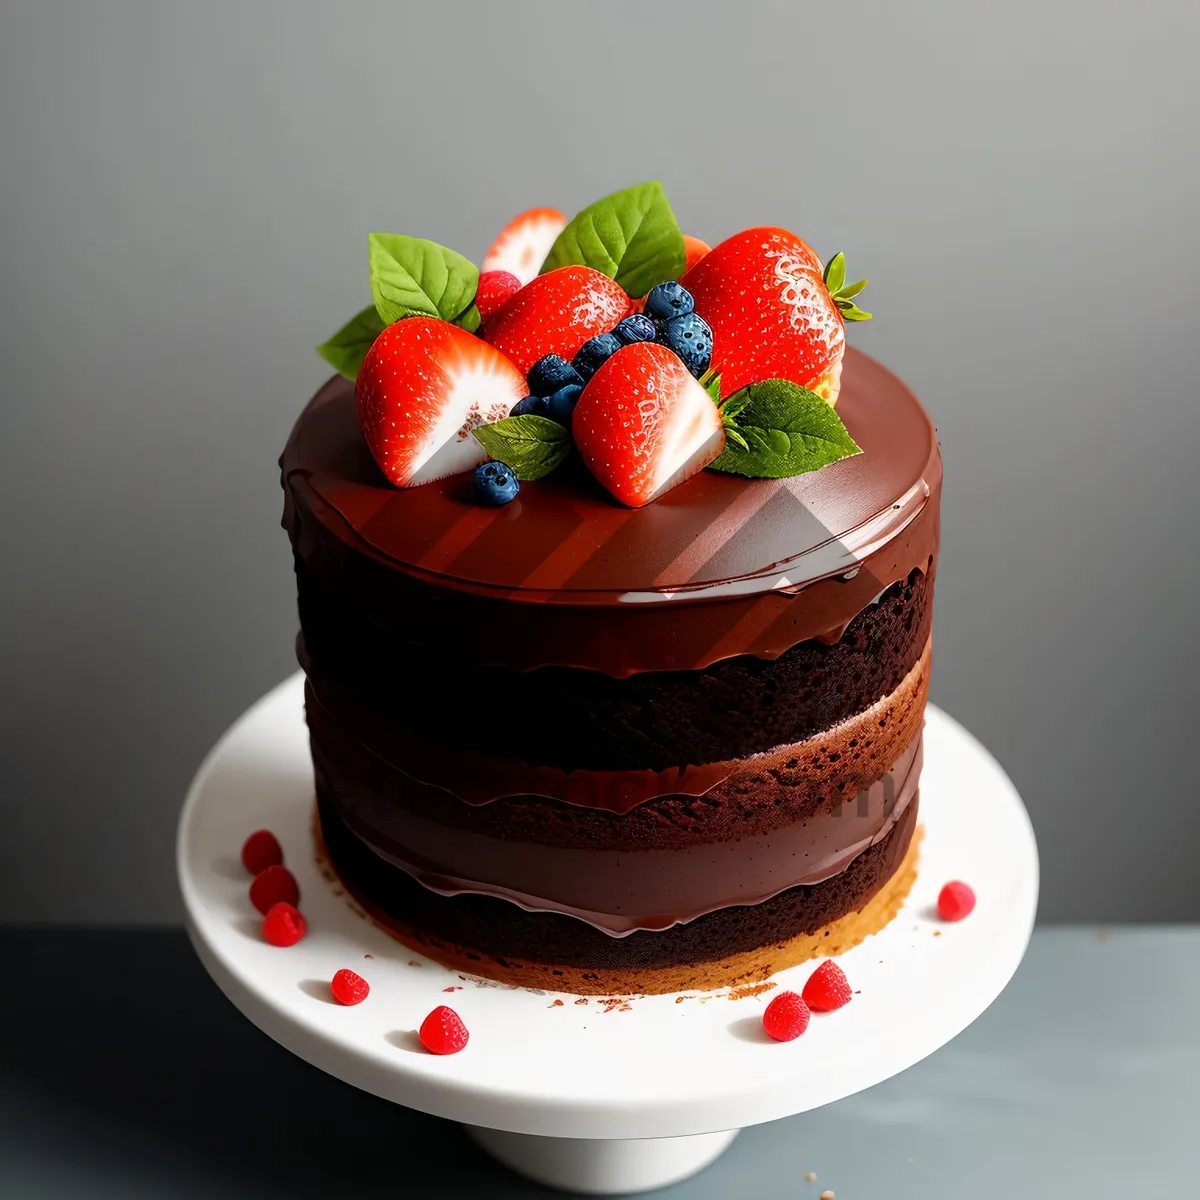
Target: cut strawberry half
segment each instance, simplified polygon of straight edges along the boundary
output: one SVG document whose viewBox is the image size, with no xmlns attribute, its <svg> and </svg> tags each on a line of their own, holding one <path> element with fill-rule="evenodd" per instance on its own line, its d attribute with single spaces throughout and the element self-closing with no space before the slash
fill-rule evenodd
<svg viewBox="0 0 1200 1200">
<path fill-rule="evenodd" d="M 567 223 L 564 215 L 555 209 L 542 207 L 523 212 L 508 223 L 490 247 L 481 266 L 481 272 L 502 271 L 510 272 L 524 285 L 536 277 L 552 246 Z"/>
<path fill-rule="evenodd" d="M 388 481 L 399 487 L 412 487 L 473 469 L 489 457 L 471 431 L 481 425 L 502 420 L 527 391 L 518 369 L 499 351 L 461 328 L 435 318 L 414 315 L 389 326 L 373 343 L 358 374 L 356 389 L 359 422 L 372 453 Z"/>
<path fill-rule="evenodd" d="M 585 388 L 574 412 L 572 427 L 577 447 L 588 469 L 619 502 L 637 508 L 651 502 L 710 464 L 724 450 L 725 438 L 722 417 L 713 399 L 669 349 L 656 343 L 642 342 L 618 350 L 599 369 Z"/>
</svg>

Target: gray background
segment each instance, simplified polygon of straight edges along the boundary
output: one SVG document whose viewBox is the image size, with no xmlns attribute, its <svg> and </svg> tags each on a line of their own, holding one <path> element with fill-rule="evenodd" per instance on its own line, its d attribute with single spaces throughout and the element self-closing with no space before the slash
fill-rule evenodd
<svg viewBox="0 0 1200 1200">
<path fill-rule="evenodd" d="M 365 232 L 377 228 L 431 236 L 477 258 L 504 219 L 535 203 L 573 210 L 624 184 L 661 177 L 687 230 L 712 241 L 753 223 L 782 223 L 869 276 L 874 321 L 850 336 L 909 380 L 939 422 L 947 466 L 933 696 L 987 742 L 1025 795 L 1042 841 L 1045 919 L 1200 918 L 1198 790 L 1188 770 L 1197 718 L 1198 343 L 1197 6 L 1178 0 L 811 5 L 792 3 L 200 4 L 0 4 L 0 396 L 0 643 L 4 818 L 0 918 L 162 921 L 177 919 L 170 846 L 179 799 L 199 759 L 230 718 L 292 668 L 293 596 L 275 463 L 293 416 L 326 373 L 311 348 L 366 301 Z"/>
</svg>

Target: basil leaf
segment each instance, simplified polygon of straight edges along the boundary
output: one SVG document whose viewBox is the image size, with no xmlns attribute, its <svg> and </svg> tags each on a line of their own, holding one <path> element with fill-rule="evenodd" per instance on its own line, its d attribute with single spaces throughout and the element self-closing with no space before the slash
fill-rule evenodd
<svg viewBox="0 0 1200 1200">
<path fill-rule="evenodd" d="M 586 208 L 570 221 L 555 241 L 541 269 L 541 274 L 568 265 L 587 265 L 615 279 L 630 296 L 641 297 L 657 284 L 681 276 L 687 259 L 682 233 L 660 182 L 653 181 L 618 192 Z"/>
<path fill-rule="evenodd" d="M 325 342 L 316 348 L 319 355 L 340 374 L 352 381 L 356 379 L 367 351 L 386 326 L 374 305 L 362 310 Z"/>
<path fill-rule="evenodd" d="M 472 306 L 479 278 L 478 268 L 457 252 L 427 240 L 400 235 L 373 233 L 369 235 L 369 261 L 372 293 L 380 316 L 388 325 L 406 316 L 420 314 L 452 321 L 464 316 Z"/>
<path fill-rule="evenodd" d="M 740 432 L 749 449 L 740 448 L 728 435 L 725 451 L 709 466 L 714 469 L 753 478 L 785 478 L 809 472 L 861 452 L 832 406 L 809 390 L 784 379 L 771 379 L 749 385 L 725 402 L 727 410 L 736 399 L 740 404 L 733 428 Z"/>
<path fill-rule="evenodd" d="M 506 418 L 498 422 L 478 427 L 473 432 L 490 456 L 508 466 L 521 481 L 536 480 L 553 471 L 568 455 L 572 447 L 571 435 L 564 426 L 547 418 L 534 415 L 524 415 Z"/>
</svg>

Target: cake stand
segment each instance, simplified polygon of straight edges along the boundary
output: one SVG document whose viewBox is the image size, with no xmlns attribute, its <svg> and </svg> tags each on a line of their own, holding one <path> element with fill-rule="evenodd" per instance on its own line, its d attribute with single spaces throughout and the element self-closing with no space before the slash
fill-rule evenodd
<svg viewBox="0 0 1200 1200">
<path fill-rule="evenodd" d="M 1009 981 L 1027 946 L 1036 908 L 1038 868 L 1035 839 L 1021 799 L 999 766 L 972 736 L 936 707 L 929 707 L 920 815 L 925 832 L 917 884 L 892 924 L 840 959 L 857 994 L 840 1012 L 815 1016 L 805 1036 L 789 1044 L 771 1043 L 761 1031 L 761 1013 L 772 994 L 741 991 L 603 999 L 507 987 L 462 975 L 409 951 L 363 917 L 320 869 L 311 840 L 313 785 L 303 715 L 302 678 L 297 674 L 268 694 L 238 720 L 211 751 L 191 786 L 179 821 L 177 864 L 189 935 L 206 969 L 244 1016 L 293 1053 L 345 1082 L 396 1103 L 463 1123 L 491 1154 L 517 1171 L 552 1186 L 593 1195 L 640 1191 L 679 1181 L 713 1161 L 743 1127 L 807 1111 L 883 1081 L 935 1051 L 980 1015 Z M 309 935 L 294 948 L 265 945 L 238 854 L 246 834 L 262 826 L 275 831 L 298 882 Z M 423 1052 L 414 1032 L 427 1012 L 445 1002 L 460 1012 L 472 1036 L 459 1055 L 440 1058 Z M 934 903 L 940 885 L 952 877 L 968 880 L 979 895 L 973 916 L 956 926 L 938 923 Z M 343 966 L 361 973 L 372 986 L 368 1001 L 351 1009 L 331 1000 L 327 981 Z M 777 986 L 800 988 L 814 966 L 809 962 L 775 976 Z"/>
</svg>

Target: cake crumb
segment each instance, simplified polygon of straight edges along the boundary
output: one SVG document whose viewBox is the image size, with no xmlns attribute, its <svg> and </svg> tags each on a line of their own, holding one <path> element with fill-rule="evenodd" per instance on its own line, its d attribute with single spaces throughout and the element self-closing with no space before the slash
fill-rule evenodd
<svg viewBox="0 0 1200 1200">
<path fill-rule="evenodd" d="M 364 959 L 373 959 L 373 955 L 369 953 L 367 953 L 363 955 Z"/>
<path fill-rule="evenodd" d="M 580 997 L 575 1000 L 575 1005 L 580 1006 L 586 1006 L 589 1002 L 587 997 Z"/>
<path fill-rule="evenodd" d="M 679 1004 L 685 1001 L 688 998 L 684 995 L 678 995 L 675 1000 L 675 1004 Z"/>
<path fill-rule="evenodd" d="M 836 1200 L 835 1193 L 833 1190 L 826 1190 L 821 1193 L 819 1200 Z"/>
<path fill-rule="evenodd" d="M 933 930 L 933 937 L 937 938 L 942 936 L 942 930 Z"/>
<path fill-rule="evenodd" d="M 560 999 L 555 999 L 550 1007 L 560 1007 L 564 1006 L 564 1002 Z"/>
<path fill-rule="evenodd" d="M 776 987 L 776 983 L 769 981 L 739 985 L 730 990 L 727 995 L 729 1000 L 738 1000 L 759 995 Z"/>
<path fill-rule="evenodd" d="M 412 967 L 420 968 L 423 964 L 416 960 L 409 960 L 408 965 Z"/>
<path fill-rule="evenodd" d="M 816 1171 L 809 1171 L 804 1175 L 805 1182 L 812 1183 L 816 1181 L 818 1177 Z"/>
</svg>

